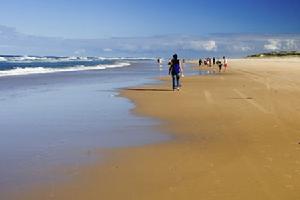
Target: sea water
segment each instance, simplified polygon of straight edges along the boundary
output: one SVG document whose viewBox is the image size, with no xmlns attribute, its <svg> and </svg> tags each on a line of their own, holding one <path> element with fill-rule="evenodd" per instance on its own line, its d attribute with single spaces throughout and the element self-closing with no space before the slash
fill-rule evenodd
<svg viewBox="0 0 300 200">
<path fill-rule="evenodd" d="M 18 56 L 2 57 L 0 61 L 0 189 L 0 195 L 5 191 L 14 191 L 29 184 L 34 184 L 49 180 L 49 176 L 46 176 L 45 170 L 50 170 L 64 166 L 79 166 L 98 158 L 102 155 L 92 153 L 102 148 L 115 148 L 148 144 L 169 140 L 170 136 L 157 132 L 153 127 L 159 123 L 152 119 L 132 115 L 131 109 L 135 107 L 128 99 L 118 96 L 118 89 L 154 82 L 151 78 L 167 75 L 167 66 L 158 67 L 153 59 L 121 58 L 106 58 L 76 57 L 72 58 L 64 57 L 38 57 Z"/>
</svg>

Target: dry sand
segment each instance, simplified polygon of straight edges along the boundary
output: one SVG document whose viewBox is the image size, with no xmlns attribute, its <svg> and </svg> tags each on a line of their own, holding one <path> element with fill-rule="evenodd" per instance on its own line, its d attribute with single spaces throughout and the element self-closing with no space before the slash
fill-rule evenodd
<svg viewBox="0 0 300 200">
<path fill-rule="evenodd" d="M 137 106 L 134 112 L 138 114 L 160 119 L 164 122 L 158 130 L 174 135 L 174 140 L 166 143 L 130 148 L 111 150 L 106 150 L 110 158 L 104 163 L 100 163 L 77 170 L 70 181 L 34 189 L 31 193 L 22 194 L 22 199 L 87 199 L 120 200 L 133 199 L 142 200 L 146 199 L 157 200 L 195 199 L 212 200 L 300 200 L 300 77 L 300 59 L 242 59 L 229 61 L 229 71 L 216 75 L 187 77 L 183 79 L 183 89 L 179 92 L 168 91 L 171 87 L 169 77 L 163 84 L 125 90 L 121 93 L 135 102 Z M 73 174 L 71 170 L 65 173 Z"/>
</svg>

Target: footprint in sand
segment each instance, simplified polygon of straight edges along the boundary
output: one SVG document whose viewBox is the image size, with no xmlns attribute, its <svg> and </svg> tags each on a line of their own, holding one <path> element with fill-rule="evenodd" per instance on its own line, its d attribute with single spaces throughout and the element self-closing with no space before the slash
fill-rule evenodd
<svg viewBox="0 0 300 200">
<path fill-rule="evenodd" d="M 294 170 L 295 174 L 300 175 L 300 170 Z"/>
<path fill-rule="evenodd" d="M 288 174 L 285 174 L 284 177 L 288 179 L 292 179 L 292 175 Z"/>
<path fill-rule="evenodd" d="M 207 103 L 212 104 L 214 101 L 212 95 L 209 91 L 205 90 L 204 91 L 204 95 L 207 102 Z"/>
<path fill-rule="evenodd" d="M 170 166 L 169 169 L 170 172 L 175 173 L 176 171 L 176 166 Z"/>
<path fill-rule="evenodd" d="M 170 192 L 174 192 L 176 188 L 177 187 L 171 186 L 170 185 L 169 190 Z"/>
<path fill-rule="evenodd" d="M 265 159 L 269 161 L 270 162 L 274 161 L 273 160 L 273 158 L 271 157 L 266 157 Z"/>
<path fill-rule="evenodd" d="M 292 155 L 288 154 L 284 154 L 283 156 L 284 158 L 288 158 Z"/>
<path fill-rule="evenodd" d="M 294 185 L 285 185 L 286 188 L 292 190 L 294 189 Z"/>
<path fill-rule="evenodd" d="M 262 167 L 269 169 L 271 169 L 271 166 L 269 165 L 265 165 Z"/>
</svg>

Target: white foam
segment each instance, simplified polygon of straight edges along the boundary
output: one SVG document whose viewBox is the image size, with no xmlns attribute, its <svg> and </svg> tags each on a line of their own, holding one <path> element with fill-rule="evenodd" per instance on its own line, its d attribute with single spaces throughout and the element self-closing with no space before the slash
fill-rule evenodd
<svg viewBox="0 0 300 200">
<path fill-rule="evenodd" d="M 26 68 L 18 68 L 10 70 L 0 71 L 0 77 L 11 76 L 25 75 L 34 74 L 44 74 L 48 73 L 67 72 L 83 71 L 94 70 L 102 70 L 110 68 L 116 68 L 130 66 L 130 63 L 116 63 L 118 64 L 109 65 L 105 65 L 87 66 L 79 65 L 77 66 L 65 68 L 46 68 L 42 67 Z"/>
<path fill-rule="evenodd" d="M 22 56 L 24 57 L 19 57 L 19 60 L 22 61 L 28 60 L 31 61 L 39 60 L 42 58 L 30 56 Z"/>
<path fill-rule="evenodd" d="M 13 57 L 0 57 L 0 61 L 4 61 L 16 63 L 23 63 L 40 62 L 60 62 L 77 61 L 91 61 L 94 59 L 90 59 L 87 57 L 73 57 L 75 56 L 69 57 L 44 57 L 26 56 L 17 56 Z"/>
<path fill-rule="evenodd" d="M 22 63 L 41 62 L 59 62 L 78 61 L 86 61 L 105 60 L 126 60 L 130 61 L 141 60 L 154 60 L 154 58 L 140 57 L 85 57 L 83 56 L 79 57 L 75 56 L 65 57 L 48 57 L 30 56 L 25 55 L 23 56 L 1 57 L 0 58 L 0 62 L 5 62 Z"/>
<path fill-rule="evenodd" d="M 3 62 L 7 61 L 7 59 L 3 57 L 0 57 L 0 63 L 2 61 Z"/>
</svg>

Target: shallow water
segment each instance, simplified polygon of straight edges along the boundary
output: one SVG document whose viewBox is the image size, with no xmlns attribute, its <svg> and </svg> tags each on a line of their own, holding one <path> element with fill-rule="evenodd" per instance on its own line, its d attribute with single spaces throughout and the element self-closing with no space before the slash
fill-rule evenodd
<svg viewBox="0 0 300 200">
<path fill-rule="evenodd" d="M 9 192 L 14 193 L 26 186 L 63 178 L 56 175 L 53 170 L 67 166 L 73 166 L 77 167 L 100 159 L 102 155 L 98 153 L 92 153 L 102 148 L 112 148 L 141 145 L 152 143 L 162 142 L 171 139 L 168 135 L 159 133 L 152 128 L 159 123 L 152 119 L 135 116 L 130 112 L 134 105 L 127 99 L 118 96 L 117 90 L 121 88 L 156 82 L 152 78 L 160 76 L 166 76 L 168 72 L 168 66 L 159 67 L 152 61 L 141 61 L 135 62 L 131 61 L 131 66 L 120 68 L 101 70 L 55 73 L 20 76 L 0 77 L 0 186 L 0 196 Z M 186 67 L 185 75 L 192 74 L 196 75 L 199 71 L 190 71 Z"/>
<path fill-rule="evenodd" d="M 145 63 L 133 63 L 130 67 L 97 71 L 73 72 L 0 78 L 0 184 L 0 193 L 9 190 L 13 191 L 26 185 L 46 181 L 53 178 L 45 175 L 47 170 L 66 165 L 79 165 L 99 159 L 99 154 L 95 155 L 90 153 L 100 148 L 108 148 L 132 146 L 160 142 L 170 139 L 169 136 L 154 131 L 153 125 L 159 123 L 151 119 L 134 116 L 130 111 L 135 106 L 128 100 L 119 96 L 116 89 L 153 82 L 150 78 L 166 73 L 166 70 L 161 70 L 149 61 Z"/>
</svg>

